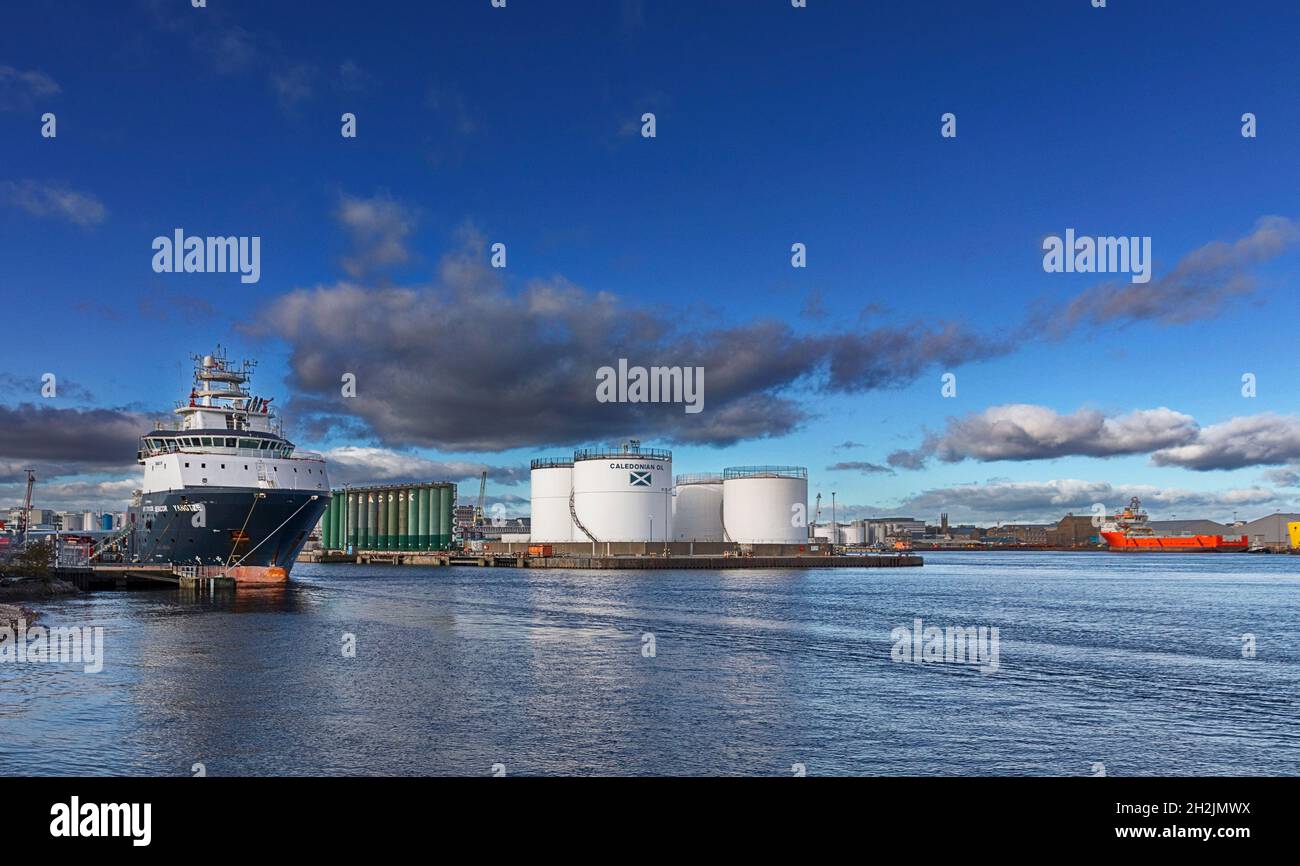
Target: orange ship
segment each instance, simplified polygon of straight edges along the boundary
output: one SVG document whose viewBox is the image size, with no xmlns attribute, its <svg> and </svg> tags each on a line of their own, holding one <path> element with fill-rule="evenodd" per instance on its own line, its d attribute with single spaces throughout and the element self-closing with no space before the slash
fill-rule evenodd
<svg viewBox="0 0 1300 866">
<path fill-rule="evenodd" d="M 1133 497 L 1128 506 L 1116 514 L 1101 527 L 1100 534 L 1111 550 L 1131 552 L 1226 552 L 1247 550 L 1248 540 L 1245 536 L 1231 537 L 1195 534 L 1177 535 L 1160 535 L 1147 523 L 1148 517 L 1137 497 Z"/>
</svg>

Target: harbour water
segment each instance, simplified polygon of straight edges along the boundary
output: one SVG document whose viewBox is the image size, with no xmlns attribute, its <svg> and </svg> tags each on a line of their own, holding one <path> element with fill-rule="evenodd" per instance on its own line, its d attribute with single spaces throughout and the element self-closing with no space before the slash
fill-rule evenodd
<svg viewBox="0 0 1300 866">
<path fill-rule="evenodd" d="M 809 775 L 1095 775 L 1291 775 L 1300 773 L 1300 558 L 1286 556 L 1041 553 L 927 553 L 921 569 L 757 571 L 587 571 L 298 565 L 291 586 L 203 598 L 170 591 L 94 594 L 44 605 L 44 624 L 104 627 L 104 670 L 90 675 L 74 664 L 0 664 L 0 774 L 193 774 L 200 763 L 207 775 L 458 774 L 583 774 L 792 775 L 801 764 Z M 997 627 L 1000 638 L 997 672 L 959 663 L 910 664 L 891 661 L 891 629 L 925 625 Z M 1243 658 L 1243 635 L 1254 635 L 1256 657 Z M 356 635 L 356 657 L 344 654 L 345 634 Z"/>
</svg>

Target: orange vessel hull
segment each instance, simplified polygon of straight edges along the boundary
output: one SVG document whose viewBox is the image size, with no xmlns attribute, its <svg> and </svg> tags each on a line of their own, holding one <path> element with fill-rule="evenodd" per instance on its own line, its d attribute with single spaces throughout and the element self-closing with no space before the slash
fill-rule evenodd
<svg viewBox="0 0 1300 866">
<path fill-rule="evenodd" d="M 1101 534 L 1111 550 L 1129 551 L 1178 552 L 1189 552 L 1246 551 L 1249 541 L 1245 538 L 1228 540 L 1221 535 L 1168 536 L 1131 536 L 1121 532 L 1102 532 Z"/>
</svg>

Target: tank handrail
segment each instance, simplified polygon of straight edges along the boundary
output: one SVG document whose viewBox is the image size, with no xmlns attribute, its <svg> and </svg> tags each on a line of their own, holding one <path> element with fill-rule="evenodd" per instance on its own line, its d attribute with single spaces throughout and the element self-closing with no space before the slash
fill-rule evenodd
<svg viewBox="0 0 1300 866">
<path fill-rule="evenodd" d="M 722 474 L 718 473 L 689 473 L 677 475 L 675 481 L 676 485 L 705 484 L 720 483 L 724 480 Z"/>
<path fill-rule="evenodd" d="M 573 456 L 575 462 L 583 460 L 596 459 L 624 458 L 629 459 L 647 459 L 672 460 L 672 454 L 671 450 L 651 448 L 640 448 L 636 450 L 600 447 L 602 448 L 587 448 L 575 449 Z"/>
<path fill-rule="evenodd" d="M 783 478 L 808 479 L 807 467 L 768 465 L 760 466 L 745 466 L 725 468 L 723 472 L 724 480 L 748 478 Z"/>
<path fill-rule="evenodd" d="M 562 458 L 534 458 L 530 464 L 530 469 L 549 468 L 565 468 L 573 466 L 573 460 Z"/>
</svg>

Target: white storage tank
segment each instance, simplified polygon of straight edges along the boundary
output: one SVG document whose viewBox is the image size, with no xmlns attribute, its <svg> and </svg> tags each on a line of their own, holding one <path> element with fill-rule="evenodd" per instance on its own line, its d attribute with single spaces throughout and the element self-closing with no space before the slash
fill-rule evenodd
<svg viewBox="0 0 1300 866">
<path fill-rule="evenodd" d="M 713 473 L 679 475 L 676 480 L 676 494 L 673 500 L 673 539 L 679 541 L 720 542 L 724 540 L 722 525 L 723 493 L 723 479 L 721 474 Z"/>
<path fill-rule="evenodd" d="M 570 510 L 570 497 L 573 487 L 573 463 L 569 460 L 546 458 L 539 458 L 531 461 L 531 512 L 530 541 L 542 543 L 566 542 L 586 539 L 574 527 Z"/>
<path fill-rule="evenodd" d="M 807 469 L 803 467 L 779 466 L 749 466 L 724 469 L 723 500 L 724 528 L 729 540 L 738 543 L 763 543 L 804 544 L 808 542 Z"/>
<path fill-rule="evenodd" d="M 578 449 L 574 452 L 573 471 L 574 502 L 579 526 L 575 539 L 587 541 L 590 536 L 599 542 L 631 542 L 664 541 L 672 536 L 672 456 L 670 451 L 659 449 L 642 449 L 639 442 L 632 440 L 617 448 Z"/>
<path fill-rule="evenodd" d="M 840 525 L 838 535 L 838 544 L 845 545 L 862 545 L 866 543 L 866 530 L 865 525 L 861 520 Z"/>
</svg>

